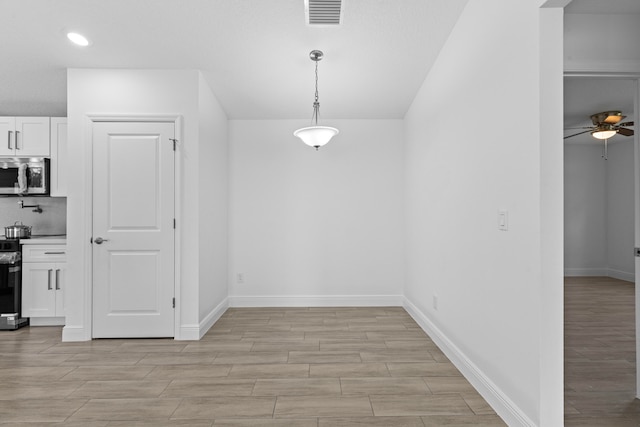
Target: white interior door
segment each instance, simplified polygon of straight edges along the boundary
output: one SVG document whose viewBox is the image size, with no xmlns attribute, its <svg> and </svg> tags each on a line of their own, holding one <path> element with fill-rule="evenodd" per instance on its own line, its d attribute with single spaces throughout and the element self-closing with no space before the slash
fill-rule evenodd
<svg viewBox="0 0 640 427">
<path fill-rule="evenodd" d="M 93 338 L 124 337 L 174 337 L 174 332 L 174 155 L 172 139 L 175 135 L 174 123 L 134 122 L 95 122 L 93 129 Z"/>
</svg>

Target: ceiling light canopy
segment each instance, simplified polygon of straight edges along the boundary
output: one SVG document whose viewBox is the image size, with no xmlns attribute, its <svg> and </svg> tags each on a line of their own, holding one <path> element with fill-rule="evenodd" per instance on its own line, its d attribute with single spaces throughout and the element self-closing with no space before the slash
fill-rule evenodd
<svg viewBox="0 0 640 427">
<path fill-rule="evenodd" d="M 605 124 L 618 124 L 621 120 L 625 118 L 620 111 L 608 111 L 604 112 L 598 113 L 591 115 L 592 124 L 596 125 Z"/>
<path fill-rule="evenodd" d="M 318 126 L 319 106 L 320 108 L 318 90 L 318 63 L 323 57 L 323 52 L 318 50 L 314 50 L 310 52 L 310 59 L 315 62 L 315 94 L 313 106 L 312 122 L 313 124 L 315 119 L 315 125 L 299 129 L 294 132 L 294 136 L 298 137 L 306 144 L 313 147 L 317 150 L 328 143 L 331 139 L 331 138 L 339 133 L 338 129 L 332 127 L 322 126 Z"/>
<path fill-rule="evenodd" d="M 68 34 L 67 32 L 67 37 L 70 41 L 76 45 L 83 47 L 85 47 L 89 45 L 90 44 L 88 39 L 84 36 L 78 33 L 74 32 L 69 32 Z"/>
</svg>

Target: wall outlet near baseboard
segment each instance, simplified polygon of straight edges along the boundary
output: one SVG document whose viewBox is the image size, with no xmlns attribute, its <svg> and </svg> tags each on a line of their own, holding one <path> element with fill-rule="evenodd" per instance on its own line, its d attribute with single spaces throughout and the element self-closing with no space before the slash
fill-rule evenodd
<svg viewBox="0 0 640 427">
<path fill-rule="evenodd" d="M 236 282 L 239 284 L 243 284 L 244 282 L 244 274 L 242 273 L 237 273 L 236 278 Z"/>
</svg>

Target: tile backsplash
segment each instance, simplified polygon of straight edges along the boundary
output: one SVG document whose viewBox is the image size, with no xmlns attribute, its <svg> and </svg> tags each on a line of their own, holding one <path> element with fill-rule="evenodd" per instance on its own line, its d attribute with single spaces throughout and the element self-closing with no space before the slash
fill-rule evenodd
<svg viewBox="0 0 640 427">
<path fill-rule="evenodd" d="M 32 235 L 51 235 L 66 234 L 66 211 L 67 199 L 63 197 L 15 197 L 0 197 L 0 230 L 0 236 L 4 236 L 4 227 L 12 225 L 17 221 L 21 221 L 25 225 L 32 226 Z M 24 200 L 24 205 L 39 205 L 43 212 L 41 213 L 33 212 L 33 208 L 27 208 L 21 209 L 19 205 L 20 200 Z"/>
</svg>

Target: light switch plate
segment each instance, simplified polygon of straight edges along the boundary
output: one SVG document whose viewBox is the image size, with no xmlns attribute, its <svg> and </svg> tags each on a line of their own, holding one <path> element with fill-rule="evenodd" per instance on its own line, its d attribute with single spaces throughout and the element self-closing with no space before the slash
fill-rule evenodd
<svg viewBox="0 0 640 427">
<path fill-rule="evenodd" d="M 506 210 L 499 210 L 498 213 L 498 229 L 502 231 L 508 231 L 508 211 Z"/>
</svg>

